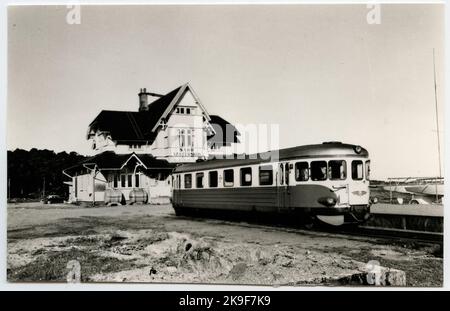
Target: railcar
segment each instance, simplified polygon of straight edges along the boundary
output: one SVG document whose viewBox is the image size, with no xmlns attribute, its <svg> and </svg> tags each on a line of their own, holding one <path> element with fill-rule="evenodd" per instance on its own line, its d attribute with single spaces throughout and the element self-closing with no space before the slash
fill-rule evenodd
<svg viewBox="0 0 450 311">
<path fill-rule="evenodd" d="M 202 209 L 242 211 L 266 213 L 296 214 L 302 220 L 318 220 L 337 226 L 345 223 L 360 222 L 369 217 L 369 197 L 370 161 L 368 151 L 361 146 L 336 142 L 326 142 L 321 144 L 300 146 L 251 155 L 235 155 L 230 159 L 216 159 L 181 165 L 175 168 L 173 175 L 173 191 L 172 204 L 176 214 L 181 214 L 188 210 L 197 211 Z"/>
</svg>

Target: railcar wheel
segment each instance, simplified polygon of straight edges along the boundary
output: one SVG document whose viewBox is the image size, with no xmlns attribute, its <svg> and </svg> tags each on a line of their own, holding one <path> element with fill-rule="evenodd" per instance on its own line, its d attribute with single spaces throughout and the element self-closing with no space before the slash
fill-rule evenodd
<svg viewBox="0 0 450 311">
<path fill-rule="evenodd" d="M 175 214 L 177 216 L 182 216 L 184 214 L 182 209 L 180 208 L 174 208 Z"/>
<path fill-rule="evenodd" d="M 309 222 L 304 224 L 305 229 L 310 230 L 312 230 L 314 227 L 314 222 Z"/>
<path fill-rule="evenodd" d="M 310 215 L 304 215 L 304 216 L 302 224 L 304 228 L 308 230 L 312 230 L 315 226 L 315 222 L 316 220 L 314 216 Z"/>
</svg>

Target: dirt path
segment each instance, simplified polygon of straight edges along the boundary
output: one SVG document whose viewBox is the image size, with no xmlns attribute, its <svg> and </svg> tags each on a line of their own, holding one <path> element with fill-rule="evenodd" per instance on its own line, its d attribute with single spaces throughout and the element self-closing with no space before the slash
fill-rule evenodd
<svg viewBox="0 0 450 311">
<path fill-rule="evenodd" d="M 304 232 L 288 232 L 265 226 L 255 226 L 242 223 L 175 216 L 169 205 L 81 208 L 62 205 L 42 206 L 37 204 L 8 205 L 8 279 L 12 281 L 44 280 L 49 281 L 64 281 L 67 274 L 67 261 L 76 260 L 81 263 L 82 281 L 177 282 L 251 284 L 320 284 L 331 276 L 338 277 L 362 271 L 368 261 L 375 260 L 384 266 L 405 270 L 408 285 L 419 286 L 442 286 L 442 259 L 431 255 L 432 249 L 411 247 L 406 245 L 387 245 L 381 242 L 355 239 L 350 240 L 342 236 Z"/>
</svg>

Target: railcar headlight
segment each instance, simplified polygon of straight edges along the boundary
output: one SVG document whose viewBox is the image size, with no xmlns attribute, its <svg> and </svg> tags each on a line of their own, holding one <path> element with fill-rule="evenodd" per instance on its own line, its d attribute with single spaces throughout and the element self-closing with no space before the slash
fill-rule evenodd
<svg viewBox="0 0 450 311">
<path fill-rule="evenodd" d="M 337 201 L 333 198 L 327 198 L 326 201 L 329 205 L 334 205 L 336 202 Z"/>
<path fill-rule="evenodd" d="M 370 198 L 372 199 L 370 200 L 372 204 L 374 204 L 378 203 L 378 198 L 376 197 L 372 197 L 374 198 Z"/>
<path fill-rule="evenodd" d="M 355 146 L 354 149 L 357 154 L 361 153 L 362 149 L 362 147 L 360 146 Z"/>
<path fill-rule="evenodd" d="M 336 204 L 336 199 L 332 197 L 322 197 L 324 198 L 319 198 L 318 201 L 321 205 L 322 204 L 328 206 L 332 206 Z"/>
</svg>

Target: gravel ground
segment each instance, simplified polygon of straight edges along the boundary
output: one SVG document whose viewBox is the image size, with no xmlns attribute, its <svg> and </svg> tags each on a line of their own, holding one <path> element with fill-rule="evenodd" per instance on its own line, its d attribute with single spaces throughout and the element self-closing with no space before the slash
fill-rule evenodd
<svg viewBox="0 0 450 311">
<path fill-rule="evenodd" d="M 176 217 L 170 205 L 153 205 L 83 208 L 63 204 L 45 205 L 37 203 L 8 204 L 8 281 L 48 281 L 65 282 L 68 271 L 67 262 L 77 260 L 81 266 L 81 282 L 148 282 L 282 285 L 309 284 L 327 284 L 327 278 L 349 275 L 363 271 L 368 261 L 376 260 L 383 266 L 406 271 L 407 286 L 443 286 L 443 259 L 434 256 L 435 250 L 432 246 L 407 245 L 397 241 L 391 244 L 372 238 L 350 238 L 346 236 L 297 230 L 281 230 L 275 227 L 212 219 L 185 217 Z"/>
</svg>

